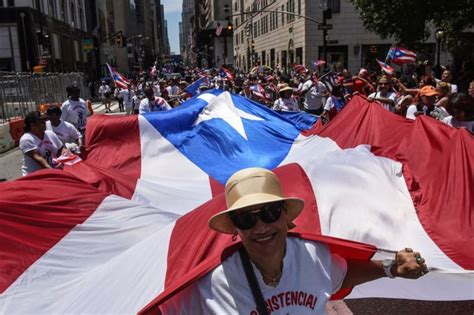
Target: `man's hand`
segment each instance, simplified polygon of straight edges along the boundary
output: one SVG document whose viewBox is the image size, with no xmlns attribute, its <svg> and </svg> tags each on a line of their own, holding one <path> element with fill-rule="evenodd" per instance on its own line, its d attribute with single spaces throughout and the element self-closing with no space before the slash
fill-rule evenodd
<svg viewBox="0 0 474 315">
<path fill-rule="evenodd" d="M 395 264 L 392 268 L 391 272 L 395 277 L 399 277 L 411 279 L 415 279 L 419 278 L 428 272 L 428 269 L 425 263 L 425 261 L 421 256 L 419 252 L 415 252 L 410 248 L 406 248 L 396 253 Z"/>
</svg>

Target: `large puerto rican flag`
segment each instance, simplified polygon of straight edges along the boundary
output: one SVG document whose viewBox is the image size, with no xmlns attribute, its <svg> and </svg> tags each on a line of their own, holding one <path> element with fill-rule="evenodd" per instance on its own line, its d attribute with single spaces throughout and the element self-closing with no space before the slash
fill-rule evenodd
<svg viewBox="0 0 474 315">
<path fill-rule="evenodd" d="M 293 236 L 326 241 L 332 250 L 353 259 L 369 259 L 376 252 L 376 247 L 329 238 L 321 238 L 320 234 L 371 244 L 379 248 L 394 250 L 409 246 L 421 251 L 432 271 L 419 280 L 381 279 L 354 288 L 348 298 L 383 297 L 429 300 L 474 300 L 474 266 L 473 235 L 474 139 L 466 130 L 452 128 L 428 117 L 422 117 L 409 121 L 357 96 L 324 128 L 307 114 L 281 115 L 246 99 L 226 92 L 213 90 L 195 97 L 171 111 L 134 116 L 92 116 L 88 122 L 86 138 L 88 145 L 83 161 L 61 170 L 43 170 L 16 181 L 0 183 L 0 313 L 46 314 L 61 313 L 122 313 L 153 312 L 164 301 L 215 267 L 239 245 L 227 235 L 221 235 L 207 229 L 207 221 L 212 214 L 224 209 L 223 184 L 232 173 L 245 167 L 256 166 L 273 169 L 281 179 L 285 193 L 306 198 L 306 205 L 292 232 Z"/>
</svg>

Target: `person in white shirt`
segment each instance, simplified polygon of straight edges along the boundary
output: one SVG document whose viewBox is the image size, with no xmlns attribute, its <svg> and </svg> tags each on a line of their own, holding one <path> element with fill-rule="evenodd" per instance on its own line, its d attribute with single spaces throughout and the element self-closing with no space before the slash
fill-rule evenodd
<svg viewBox="0 0 474 315">
<path fill-rule="evenodd" d="M 394 92 L 390 91 L 391 87 L 390 81 L 387 76 L 382 76 L 379 80 L 378 91 L 369 95 L 368 98 L 371 101 L 376 101 L 382 104 L 383 107 L 389 111 L 394 112 L 396 103 L 397 103 L 397 98 Z"/>
<path fill-rule="evenodd" d="M 54 132 L 50 130 L 46 130 L 46 119 L 48 118 L 37 111 L 35 111 L 27 114 L 25 118 L 25 132 L 20 139 L 19 146 L 20 149 L 23 154 L 22 171 L 22 176 L 25 176 L 35 171 L 42 169 L 50 169 L 54 167 L 53 158 L 58 157 L 62 152 L 64 147 L 61 141 Z"/>
<path fill-rule="evenodd" d="M 82 145 L 82 136 L 80 132 L 70 123 L 62 120 L 61 119 L 62 110 L 58 107 L 47 108 L 47 115 L 49 119 L 46 123 L 46 130 L 52 130 L 56 134 L 63 144 L 72 143 L 76 143 L 80 148 Z"/>
<path fill-rule="evenodd" d="M 110 97 L 111 91 L 110 87 L 106 84 L 106 81 L 102 81 L 102 83 L 100 87 L 99 88 L 98 92 L 104 106 L 105 106 L 106 112 L 107 113 L 111 112 L 110 105 L 111 107 L 111 102 Z"/>
<path fill-rule="evenodd" d="M 166 89 L 168 93 L 168 97 L 171 98 L 178 96 L 179 91 L 179 87 L 177 86 L 175 78 L 170 80 L 170 85 L 166 87 Z"/>
<path fill-rule="evenodd" d="M 230 177 L 225 186 L 225 196 L 228 209 L 220 212 L 211 217 L 208 224 L 209 228 L 217 232 L 232 235 L 235 240 L 240 238 L 242 245 L 241 249 L 233 253 L 216 268 L 160 306 L 162 314 L 325 314 L 327 301 L 332 294 L 342 288 L 347 288 L 383 277 L 401 277 L 415 279 L 421 277 L 428 271 L 424 260 L 420 254 L 408 248 L 397 252 L 394 259 L 365 261 L 346 260 L 340 256 L 331 252 L 325 243 L 288 236 L 288 230 L 295 227 L 294 221 L 303 210 L 304 199 L 283 195 L 278 177 L 271 171 L 260 168 L 249 168 L 238 171 Z M 253 292 L 261 293 L 262 303 L 257 303 Z"/>
<path fill-rule="evenodd" d="M 314 82 L 309 75 L 308 78 L 302 86 L 301 90 L 299 91 L 301 96 L 304 97 L 304 103 L 303 101 L 304 110 L 308 113 L 315 115 L 321 115 L 328 93 L 327 87 L 320 81 Z"/>
<path fill-rule="evenodd" d="M 77 85 L 73 84 L 67 88 L 68 100 L 63 103 L 61 107 L 62 113 L 61 120 L 68 122 L 74 125 L 81 133 L 84 138 L 87 121 L 87 106 L 85 101 L 79 97 L 80 93 L 80 90 Z"/>
<path fill-rule="evenodd" d="M 442 72 L 441 79 L 442 80 L 437 79 L 435 80 L 437 84 L 440 82 L 445 82 L 450 84 L 451 89 L 450 94 L 453 94 L 458 92 L 458 87 L 456 84 L 452 84 L 451 82 L 452 78 L 452 74 L 450 70 L 445 70 Z"/>
<path fill-rule="evenodd" d="M 285 84 L 280 87 L 279 92 L 280 97 L 274 102 L 272 109 L 276 111 L 293 112 L 299 112 L 300 110 L 297 100 L 293 97 L 293 88 L 286 84 Z"/>
<path fill-rule="evenodd" d="M 172 108 L 164 98 L 154 96 L 154 94 L 153 89 L 152 89 L 148 87 L 145 90 L 145 98 L 140 102 L 139 109 L 139 114 L 143 114 L 151 112 L 160 111 L 164 111 L 171 110 Z"/>
<path fill-rule="evenodd" d="M 436 102 L 436 98 L 439 96 L 439 92 L 434 87 L 430 85 L 426 85 L 419 90 L 415 103 L 411 105 L 407 108 L 406 114 L 406 118 L 413 120 L 415 120 L 417 116 L 422 115 L 430 115 L 432 110 L 434 109 L 434 103 Z"/>
<path fill-rule="evenodd" d="M 126 115 L 129 115 L 133 113 L 133 103 L 132 101 L 135 94 L 131 87 L 131 84 L 127 84 L 127 89 L 120 89 L 119 94 L 123 99 L 124 107 L 125 107 Z"/>
</svg>

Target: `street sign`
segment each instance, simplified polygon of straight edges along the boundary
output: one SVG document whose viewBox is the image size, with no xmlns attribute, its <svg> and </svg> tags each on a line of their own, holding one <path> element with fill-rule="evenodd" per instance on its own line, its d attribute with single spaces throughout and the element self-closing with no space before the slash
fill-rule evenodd
<svg viewBox="0 0 474 315">
<path fill-rule="evenodd" d="M 319 24 L 318 26 L 318 30 L 329 30 L 333 28 L 333 25 L 331 24 Z"/>
<path fill-rule="evenodd" d="M 91 39 L 83 39 L 83 50 L 85 51 L 89 51 L 93 50 L 94 46 L 93 45 L 93 40 Z"/>
<path fill-rule="evenodd" d="M 327 40 L 327 44 L 329 45 L 338 44 L 339 43 L 338 40 Z"/>
</svg>

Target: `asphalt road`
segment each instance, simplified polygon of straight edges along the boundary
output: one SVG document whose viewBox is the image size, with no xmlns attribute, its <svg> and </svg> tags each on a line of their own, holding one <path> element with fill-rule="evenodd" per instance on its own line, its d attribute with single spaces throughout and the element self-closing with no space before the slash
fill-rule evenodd
<svg viewBox="0 0 474 315">
<path fill-rule="evenodd" d="M 338 302 L 328 305 L 328 315 L 335 315 L 359 314 L 364 315 L 380 315 L 378 314 L 391 315 L 405 314 L 428 315 L 442 314 L 451 315 L 474 315 L 474 301 L 446 302 L 421 301 L 392 299 L 358 299 L 356 300 L 346 300 L 344 302 Z M 21 177 L 21 171 L 22 155 L 17 147 L 0 155 L 0 179 L 13 180 Z M 94 104 L 94 112 L 103 114 L 104 110 L 100 104 Z M 116 103 L 112 105 L 112 111 L 118 112 L 118 106 Z"/>
</svg>

